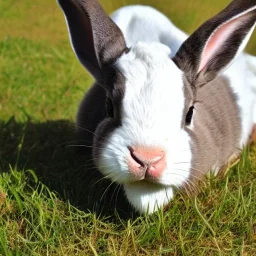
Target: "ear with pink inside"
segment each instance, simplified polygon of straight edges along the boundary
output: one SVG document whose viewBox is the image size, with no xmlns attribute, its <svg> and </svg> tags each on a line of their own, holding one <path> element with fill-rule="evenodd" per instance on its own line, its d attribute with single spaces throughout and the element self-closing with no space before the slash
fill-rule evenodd
<svg viewBox="0 0 256 256">
<path fill-rule="evenodd" d="M 226 69 L 244 49 L 255 27 L 256 21 L 256 0 L 233 0 L 225 9 L 218 14 L 207 21 L 194 32 L 182 45 L 173 59 L 177 66 L 184 71 L 187 79 L 194 86 L 197 82 L 197 86 L 204 84 L 212 80 Z"/>
</svg>

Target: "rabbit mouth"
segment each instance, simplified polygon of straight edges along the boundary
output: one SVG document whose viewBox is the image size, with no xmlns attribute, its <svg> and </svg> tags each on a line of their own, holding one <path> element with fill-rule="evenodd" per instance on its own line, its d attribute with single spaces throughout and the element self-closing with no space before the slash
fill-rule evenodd
<svg viewBox="0 0 256 256">
<path fill-rule="evenodd" d="M 142 183 L 146 185 L 155 185 L 159 187 L 160 189 L 160 187 L 165 188 L 170 186 L 171 185 L 164 184 L 158 179 L 153 178 L 153 177 L 146 175 L 144 176 L 146 177 L 140 177 L 142 178 L 129 182 L 126 183 L 138 183 L 136 184 Z"/>
</svg>

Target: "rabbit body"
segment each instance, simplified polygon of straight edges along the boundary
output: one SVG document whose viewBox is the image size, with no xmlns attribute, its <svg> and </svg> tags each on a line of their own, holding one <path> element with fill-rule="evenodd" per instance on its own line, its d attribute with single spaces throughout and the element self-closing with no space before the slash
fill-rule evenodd
<svg viewBox="0 0 256 256">
<path fill-rule="evenodd" d="M 152 212 L 169 203 L 173 196 L 173 188 L 194 187 L 210 169 L 217 174 L 233 155 L 239 155 L 243 147 L 247 144 L 256 121 L 256 57 L 243 53 L 243 49 L 253 31 L 256 21 L 256 4 L 240 0 L 235 0 L 224 10 L 201 26 L 196 32 L 189 36 L 177 28 L 161 13 L 151 7 L 143 6 L 128 6 L 115 11 L 112 16 L 114 23 L 108 18 L 95 0 L 81 0 L 71 1 L 58 0 L 66 16 L 74 51 L 81 62 L 97 80 L 86 94 L 80 105 L 77 117 L 78 132 L 81 143 L 84 143 L 95 160 L 95 164 L 104 176 L 122 185 L 129 202 L 140 212 Z"/>
</svg>

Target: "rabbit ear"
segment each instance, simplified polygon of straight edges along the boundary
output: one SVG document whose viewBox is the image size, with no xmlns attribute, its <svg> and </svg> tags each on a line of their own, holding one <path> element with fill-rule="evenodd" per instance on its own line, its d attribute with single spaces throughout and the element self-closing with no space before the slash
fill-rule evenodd
<svg viewBox="0 0 256 256">
<path fill-rule="evenodd" d="M 104 66 L 116 60 L 126 49 L 125 41 L 122 32 L 114 22 L 107 15 L 96 0 L 57 0 L 65 15 L 69 31 L 70 38 L 73 49 L 80 61 L 85 67 L 98 81 L 103 78 L 102 73 Z"/>
<path fill-rule="evenodd" d="M 255 26 L 256 20 L 256 0 L 233 0 L 225 9 L 215 16 L 207 21 L 192 34 L 182 45 L 173 59 L 176 64 L 184 71 L 189 82 L 193 83 L 203 84 L 212 80 L 231 64 L 235 58 L 245 47 Z"/>
</svg>

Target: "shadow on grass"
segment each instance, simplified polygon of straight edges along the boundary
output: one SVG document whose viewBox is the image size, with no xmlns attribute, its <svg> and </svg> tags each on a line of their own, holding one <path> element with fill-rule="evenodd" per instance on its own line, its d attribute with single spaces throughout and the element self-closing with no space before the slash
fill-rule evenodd
<svg viewBox="0 0 256 256">
<path fill-rule="evenodd" d="M 136 215 L 132 209 L 124 195 L 122 188 L 105 179 L 102 180 L 102 176 L 92 163 L 92 161 L 84 156 L 76 152 L 76 148 L 71 145 L 79 144 L 75 139 L 75 131 L 74 124 L 65 120 L 50 121 L 43 123 L 33 123 L 29 121 L 25 124 L 16 122 L 13 117 L 7 122 L 0 121 L 0 172 L 5 172 L 9 170 L 10 166 L 19 170 L 26 170 L 30 169 L 34 171 L 42 182 L 48 186 L 51 190 L 55 191 L 65 200 L 69 200 L 71 204 L 82 210 L 94 212 L 98 215 L 109 216 L 113 216 L 116 211 L 122 219 Z"/>
</svg>

